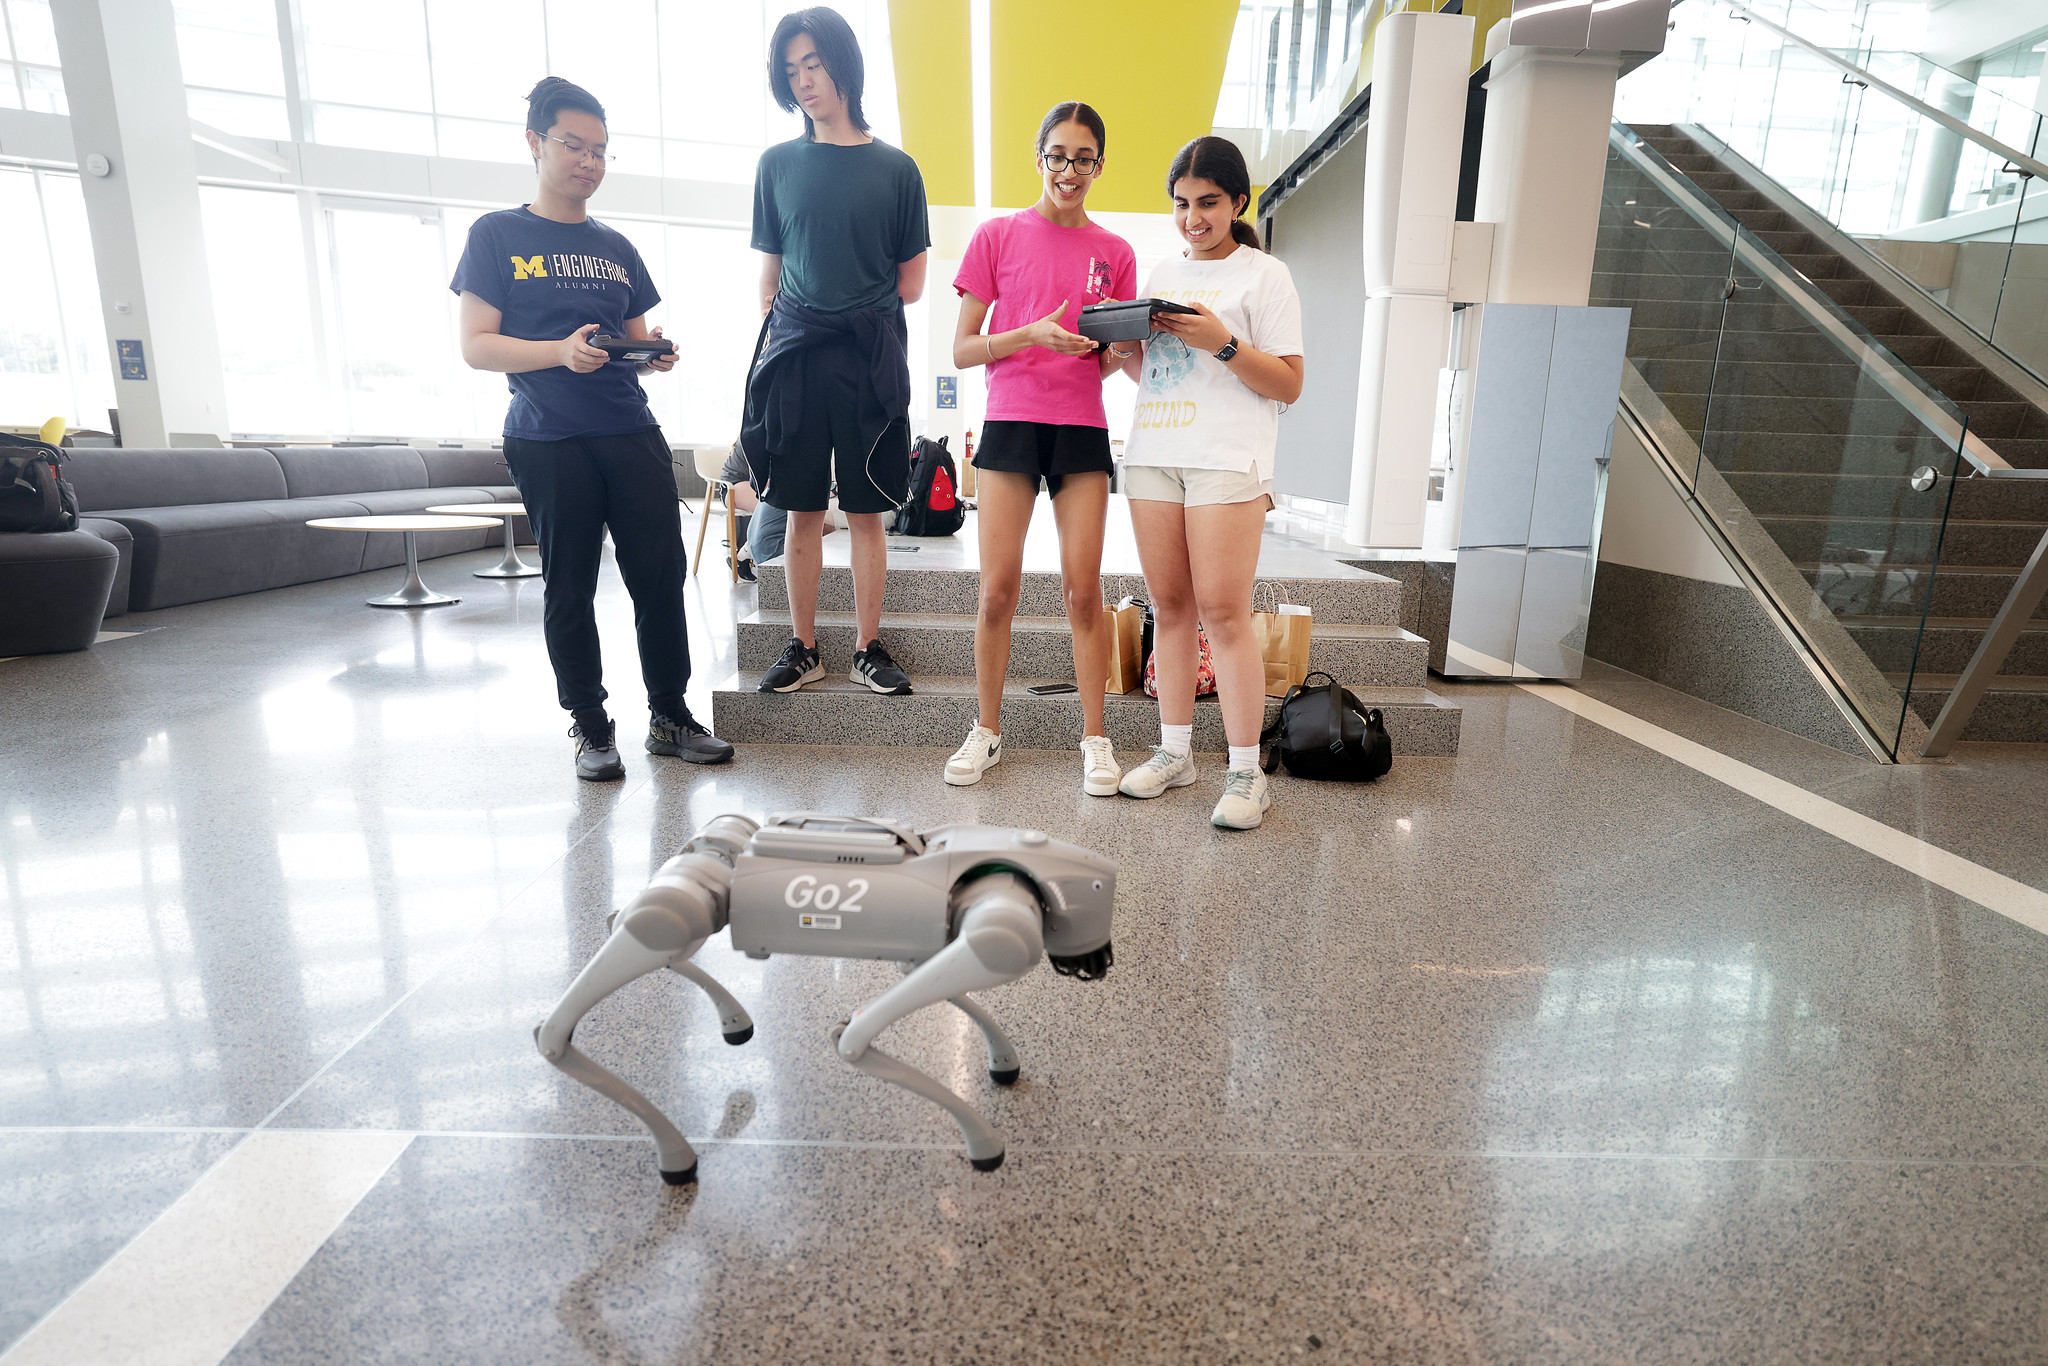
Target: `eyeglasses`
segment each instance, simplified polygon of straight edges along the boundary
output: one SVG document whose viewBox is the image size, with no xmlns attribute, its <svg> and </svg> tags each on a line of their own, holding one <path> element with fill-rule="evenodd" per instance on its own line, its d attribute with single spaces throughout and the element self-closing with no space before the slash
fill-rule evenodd
<svg viewBox="0 0 2048 1366">
<path fill-rule="evenodd" d="M 1080 175 L 1093 175 L 1098 171 L 1102 163 L 1102 158 L 1094 157 L 1068 157 L 1053 153 L 1041 152 L 1040 157 L 1046 168 L 1054 172 L 1062 172 L 1070 167 Z"/>
<path fill-rule="evenodd" d="M 564 147 L 572 157 L 580 160 L 587 155 L 603 166 L 617 161 L 616 155 L 550 134 L 541 134 L 548 140 L 555 141 Z"/>
</svg>

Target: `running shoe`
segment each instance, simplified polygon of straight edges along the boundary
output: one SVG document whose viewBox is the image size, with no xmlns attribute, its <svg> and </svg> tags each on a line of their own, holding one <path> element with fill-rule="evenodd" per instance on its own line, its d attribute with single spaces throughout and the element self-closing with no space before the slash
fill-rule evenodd
<svg viewBox="0 0 2048 1366">
<path fill-rule="evenodd" d="M 764 673 L 757 690 L 764 693 L 785 693 L 793 691 L 804 685 L 821 681 L 825 675 L 816 646 L 806 646 L 793 635 L 777 663 Z"/>
<path fill-rule="evenodd" d="M 657 711 L 652 713 L 645 745 L 647 753 L 672 756 L 696 764 L 718 764 L 730 760 L 733 754 L 733 745 L 713 735 L 685 708 L 677 716 L 669 716 Z"/>
<path fill-rule="evenodd" d="M 864 649 L 855 651 L 849 676 L 852 682 L 864 685 L 874 692 L 886 695 L 909 695 L 914 691 L 907 676 L 897 665 L 877 638 Z"/>
<path fill-rule="evenodd" d="M 1167 790 L 1192 784 L 1197 780 L 1191 756 L 1177 755 L 1161 746 L 1154 746 L 1152 758 L 1124 775 L 1117 789 L 1124 795 L 1144 799 L 1156 798 Z"/>
<path fill-rule="evenodd" d="M 581 723 L 572 723 L 567 734 L 576 740 L 575 770 L 578 778 L 587 781 L 610 781 L 624 778 L 625 770 L 615 742 L 615 725 L 608 719 L 601 723 L 592 723 L 587 731 Z"/>
<path fill-rule="evenodd" d="M 1224 794 L 1214 809 L 1211 819 L 1214 826 L 1230 829 L 1253 829 L 1262 823 L 1263 815 L 1270 806 L 1270 797 L 1266 775 L 1258 769 L 1234 769 L 1227 770 Z"/>
</svg>

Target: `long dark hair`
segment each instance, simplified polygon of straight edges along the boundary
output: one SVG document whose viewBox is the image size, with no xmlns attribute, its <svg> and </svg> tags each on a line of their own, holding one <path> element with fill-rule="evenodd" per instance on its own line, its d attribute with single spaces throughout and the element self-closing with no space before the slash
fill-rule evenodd
<svg viewBox="0 0 2048 1366">
<path fill-rule="evenodd" d="M 603 122 L 607 119 L 602 105 L 585 89 L 563 78 L 547 75 L 534 86 L 528 97 L 529 107 L 526 128 L 544 137 L 553 126 L 561 109 L 569 109 L 590 113 Z"/>
<path fill-rule="evenodd" d="M 1035 150 L 1042 154 L 1051 132 L 1063 123 L 1073 121 L 1081 123 L 1095 138 L 1098 158 L 1106 155 L 1106 131 L 1100 115 L 1088 104 L 1077 101 L 1064 101 L 1052 107 L 1042 121 L 1036 137 Z"/>
<path fill-rule="evenodd" d="M 1251 189 L 1248 170 L 1241 150 L 1227 138 L 1210 135 L 1195 138 L 1183 146 L 1174 158 L 1166 180 L 1168 199 L 1174 196 L 1174 188 L 1181 179 L 1191 177 L 1211 181 L 1231 197 L 1234 207 L 1241 198 L 1249 206 Z M 1255 226 L 1241 217 L 1233 217 L 1231 229 L 1234 240 L 1243 245 L 1263 250 L 1263 243 Z"/>
<path fill-rule="evenodd" d="M 846 99 L 849 117 L 854 126 L 863 132 L 870 131 L 861 106 L 864 87 L 864 61 L 857 39 L 849 24 L 838 12 L 826 6 L 814 6 L 784 15 L 772 35 L 767 64 L 771 90 L 778 105 L 786 111 L 799 112 L 801 108 L 793 93 L 784 66 L 787 47 L 799 33 L 810 35 L 820 60 L 840 94 Z M 809 114 L 804 114 L 806 138 L 812 136 L 813 124 Z"/>
</svg>

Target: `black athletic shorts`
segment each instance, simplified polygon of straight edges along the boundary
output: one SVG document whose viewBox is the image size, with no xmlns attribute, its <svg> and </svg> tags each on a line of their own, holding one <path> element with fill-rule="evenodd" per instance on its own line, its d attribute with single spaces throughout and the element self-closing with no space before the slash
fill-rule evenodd
<svg viewBox="0 0 2048 1366">
<path fill-rule="evenodd" d="M 910 440 L 907 423 L 895 422 L 869 450 L 855 429 L 865 386 L 869 384 L 867 358 L 848 343 L 828 343 L 803 349 L 799 357 L 804 399 L 801 421 L 786 450 L 773 451 L 767 504 L 788 511 L 824 511 L 835 484 L 840 508 L 847 513 L 887 513 L 909 498 Z"/>
<path fill-rule="evenodd" d="M 1065 475 L 1095 472 L 1112 473 L 1113 460 L 1106 428 L 1025 421 L 993 420 L 986 423 L 972 463 L 978 470 L 1022 473 L 1043 479 L 1049 495 L 1057 497 Z"/>
</svg>

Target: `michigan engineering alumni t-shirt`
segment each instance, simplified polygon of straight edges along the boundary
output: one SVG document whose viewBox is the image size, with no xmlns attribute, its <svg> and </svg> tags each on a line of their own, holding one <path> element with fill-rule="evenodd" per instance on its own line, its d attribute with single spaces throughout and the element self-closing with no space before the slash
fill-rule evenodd
<svg viewBox="0 0 2048 1366">
<path fill-rule="evenodd" d="M 1280 403 L 1256 395 L 1210 352 L 1196 351 L 1171 334 L 1155 331 L 1147 341 L 1125 458 L 1127 464 L 1236 471 L 1257 468 L 1261 481 L 1272 480 Z M 1142 296 L 1206 305 L 1244 343 L 1276 357 L 1303 354 L 1300 304 L 1287 266 L 1266 252 L 1242 245 L 1222 260 L 1167 259 L 1154 268 Z"/>
<path fill-rule="evenodd" d="M 571 224 L 545 219 L 524 206 L 485 214 L 473 224 L 450 289 L 475 294 L 501 312 L 500 334 L 525 340 L 556 341 L 593 322 L 598 334 L 623 335 L 625 320 L 643 316 L 661 299 L 636 249 L 624 235 L 594 220 Z M 658 426 L 639 382 L 637 363 L 613 361 L 586 375 L 558 366 L 506 376 L 512 394 L 504 429 L 505 436 L 544 441 L 645 431 Z"/>
<path fill-rule="evenodd" d="M 1052 223 L 1034 208 L 983 223 L 975 232 L 954 282 L 956 291 L 992 304 L 986 331 L 991 335 L 1032 324 L 1066 301 L 1058 324 L 1077 333 L 1082 306 L 1106 300 L 1135 298 L 1135 252 L 1124 239 L 1092 222 L 1073 228 Z M 987 365 L 987 419 L 1107 427 L 1099 354 L 1065 356 L 1038 346 L 1029 346 Z"/>
<path fill-rule="evenodd" d="M 898 298 L 898 266 L 925 252 L 930 244 L 925 188 L 916 163 L 906 152 L 879 140 L 851 146 L 813 142 L 801 137 L 766 148 L 757 164 L 751 242 L 754 250 L 781 257 L 780 291 L 799 304 L 825 313 L 893 306 Z"/>
</svg>

